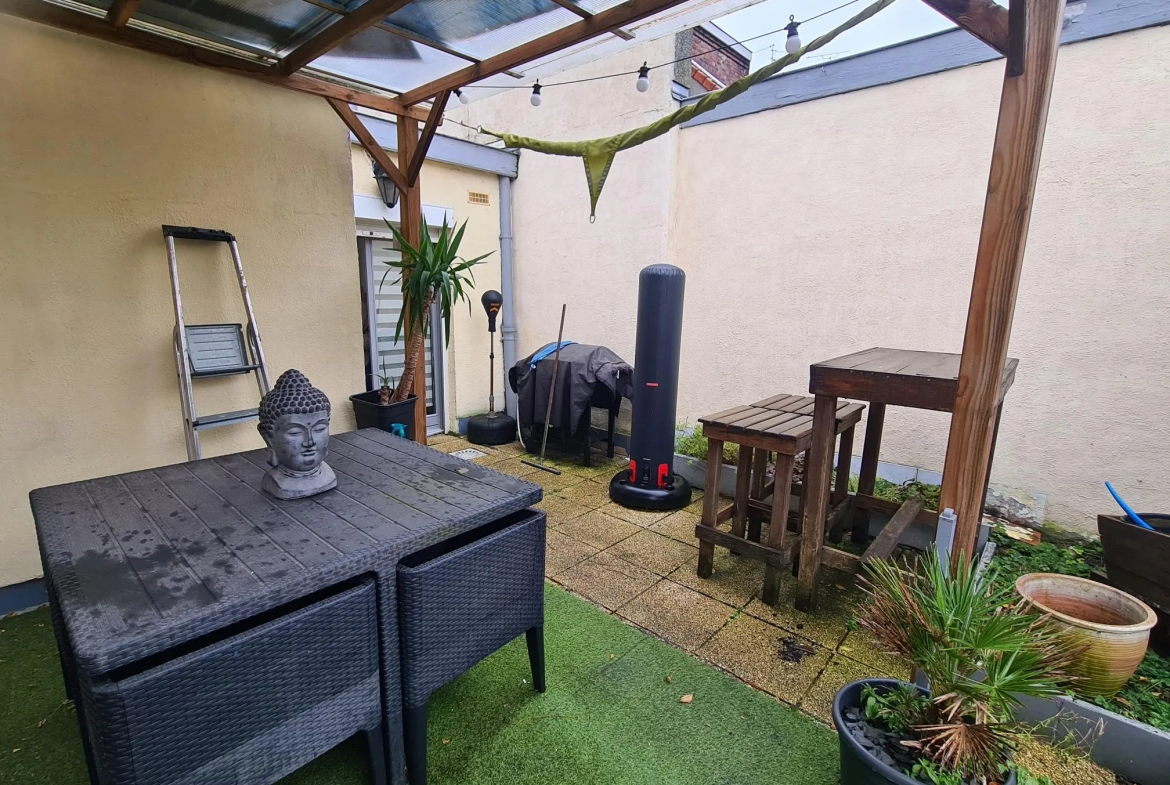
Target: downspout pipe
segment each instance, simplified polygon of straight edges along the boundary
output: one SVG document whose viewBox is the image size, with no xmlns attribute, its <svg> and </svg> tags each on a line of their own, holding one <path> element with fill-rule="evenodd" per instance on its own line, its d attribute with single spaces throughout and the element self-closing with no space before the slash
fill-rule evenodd
<svg viewBox="0 0 1170 785">
<path fill-rule="evenodd" d="M 504 372 L 503 376 L 505 408 L 506 414 L 517 417 L 517 403 L 513 395 L 509 394 L 507 374 L 517 361 L 517 331 L 515 317 L 512 262 L 513 258 L 511 177 L 499 174 L 500 235 L 501 285 L 503 299 L 501 319 L 501 337 Z"/>
</svg>

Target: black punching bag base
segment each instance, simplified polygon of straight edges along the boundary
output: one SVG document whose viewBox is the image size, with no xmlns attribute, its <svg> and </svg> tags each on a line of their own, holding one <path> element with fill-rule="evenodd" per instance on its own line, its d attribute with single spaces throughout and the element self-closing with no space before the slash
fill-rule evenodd
<svg viewBox="0 0 1170 785">
<path fill-rule="evenodd" d="M 672 511 L 684 508 L 691 502 L 691 488 L 686 479 L 679 475 L 673 475 L 672 480 L 673 485 L 665 488 L 636 486 L 628 483 L 630 473 L 628 469 L 622 469 L 612 479 L 609 486 L 609 497 L 614 503 L 627 508 L 655 511 Z"/>
<path fill-rule="evenodd" d="M 517 423 L 514 417 L 502 413 L 496 413 L 492 415 L 481 415 L 470 417 L 467 423 L 467 436 L 469 443 L 488 446 L 508 444 L 516 440 L 517 432 Z"/>
</svg>

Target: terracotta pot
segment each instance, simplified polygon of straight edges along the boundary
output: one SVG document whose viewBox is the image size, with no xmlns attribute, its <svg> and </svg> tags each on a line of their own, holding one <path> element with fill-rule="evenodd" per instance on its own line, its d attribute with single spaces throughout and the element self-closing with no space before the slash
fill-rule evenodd
<svg viewBox="0 0 1170 785">
<path fill-rule="evenodd" d="M 1052 617 L 1056 623 L 1069 630 L 1076 645 L 1086 647 L 1072 667 L 1073 674 L 1081 679 L 1075 684 L 1076 691 L 1083 696 L 1110 696 L 1120 690 L 1133 674 L 1145 655 L 1151 630 L 1157 622 L 1156 614 L 1148 605 L 1122 591 L 1088 579 L 1049 573 L 1035 573 L 1022 576 L 1016 581 L 1016 590 L 1021 596 Z"/>
</svg>

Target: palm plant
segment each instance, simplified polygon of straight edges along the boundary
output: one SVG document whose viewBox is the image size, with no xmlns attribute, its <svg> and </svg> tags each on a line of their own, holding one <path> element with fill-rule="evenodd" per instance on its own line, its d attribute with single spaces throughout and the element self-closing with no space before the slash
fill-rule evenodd
<svg viewBox="0 0 1170 785">
<path fill-rule="evenodd" d="M 1034 614 L 1014 594 L 1011 586 L 996 586 L 993 567 L 979 575 L 964 561 L 949 573 L 932 549 L 909 568 L 881 559 L 870 564 L 862 585 L 868 597 L 867 613 L 858 622 L 889 650 L 910 660 L 930 679 L 931 700 L 922 702 L 904 701 L 885 705 L 885 709 L 910 715 L 894 718 L 910 730 L 912 738 L 902 743 L 918 750 L 923 759 L 962 776 L 996 777 L 1014 745 L 1014 739 L 1026 730 L 1011 720 L 1020 696 L 1056 696 L 1070 681 L 1065 669 L 1076 652 L 1047 617 Z"/>
<path fill-rule="evenodd" d="M 472 267 L 488 256 L 490 252 L 468 260 L 458 255 L 467 221 L 454 230 L 444 221 L 433 241 L 425 217 L 421 219 L 420 239 L 417 246 L 412 244 L 390 223 L 386 222 L 401 251 L 401 259 L 388 262 L 389 268 L 379 283 L 380 290 L 392 272 L 397 271 L 402 294 L 402 306 L 395 329 L 394 340 L 398 343 L 404 331 L 408 337 L 403 371 L 393 395 L 393 403 L 405 400 L 413 388 L 417 367 L 429 326 L 429 314 L 433 305 L 438 303 L 448 342 L 451 334 L 451 314 L 454 305 L 461 300 L 468 302 L 469 314 L 471 303 L 465 291 L 474 286 Z"/>
</svg>

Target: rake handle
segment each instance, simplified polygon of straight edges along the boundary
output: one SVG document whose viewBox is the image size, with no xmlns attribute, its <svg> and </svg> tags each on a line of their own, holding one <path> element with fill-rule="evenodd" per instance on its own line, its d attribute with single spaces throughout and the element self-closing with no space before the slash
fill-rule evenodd
<svg viewBox="0 0 1170 785">
<path fill-rule="evenodd" d="M 557 377 L 559 366 L 559 357 L 563 335 L 563 330 L 566 312 L 567 304 L 563 304 L 557 341 L 554 357 L 554 363 L 549 395 L 546 408 L 546 414 L 542 436 L 542 442 L 540 456 L 540 461 L 543 465 L 547 445 L 548 431 L 550 426 L 553 404 L 557 383 Z"/>
</svg>

